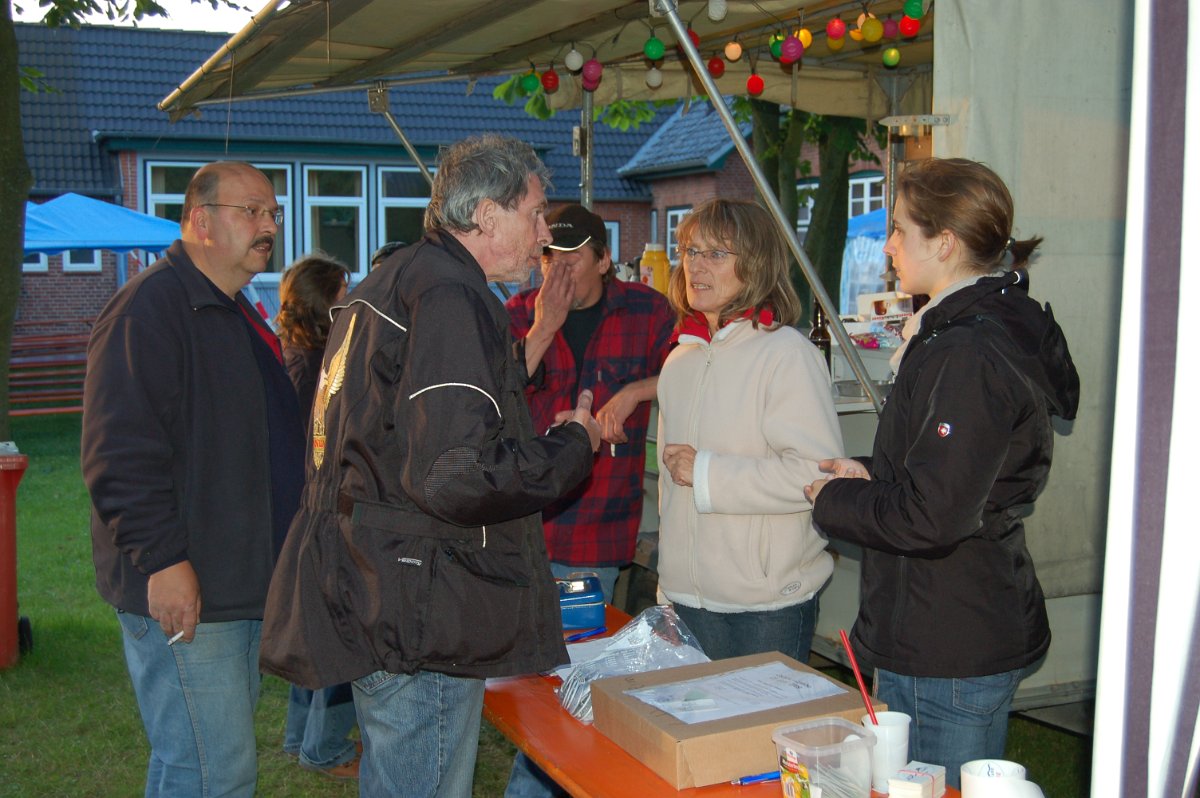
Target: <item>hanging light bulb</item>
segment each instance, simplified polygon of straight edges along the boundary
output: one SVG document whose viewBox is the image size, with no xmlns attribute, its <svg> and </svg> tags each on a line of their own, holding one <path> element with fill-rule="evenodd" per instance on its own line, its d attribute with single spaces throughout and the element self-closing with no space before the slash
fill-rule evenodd
<svg viewBox="0 0 1200 798">
<path fill-rule="evenodd" d="M 707 13 L 708 17 L 711 21 L 718 22 L 722 20 L 726 17 L 728 9 L 727 4 L 727 0 L 708 0 Z"/>
<path fill-rule="evenodd" d="M 738 41 L 734 40 L 729 42 L 725 45 L 724 51 L 726 59 L 731 62 L 735 62 L 741 58 L 743 52 L 743 48 Z"/>
<path fill-rule="evenodd" d="M 577 72 L 582 68 L 584 61 L 583 55 L 572 45 L 571 49 L 564 58 L 564 64 L 571 72 Z"/>
<path fill-rule="evenodd" d="M 645 78 L 645 82 L 648 87 L 654 89 L 659 88 L 663 82 L 663 74 L 657 67 L 651 67 L 646 71 Z"/>
<path fill-rule="evenodd" d="M 764 90 L 765 86 L 763 79 L 758 74 L 751 74 L 747 80 L 747 92 L 752 96 L 760 96 Z"/>
</svg>

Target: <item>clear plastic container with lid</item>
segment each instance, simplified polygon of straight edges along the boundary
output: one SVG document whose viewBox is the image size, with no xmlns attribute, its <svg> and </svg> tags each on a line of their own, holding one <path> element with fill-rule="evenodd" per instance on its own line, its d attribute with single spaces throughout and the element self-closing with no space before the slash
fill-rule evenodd
<svg viewBox="0 0 1200 798">
<path fill-rule="evenodd" d="M 863 726 L 835 717 L 827 717 L 775 729 L 773 736 L 779 757 L 781 787 L 786 798 L 840 798 L 869 798 L 871 793 L 871 750 L 876 741 L 875 735 Z"/>
<path fill-rule="evenodd" d="M 660 243 L 647 243 L 640 263 L 640 279 L 642 283 L 650 286 L 662 293 L 667 292 L 670 269 L 670 264 L 664 245 Z"/>
</svg>

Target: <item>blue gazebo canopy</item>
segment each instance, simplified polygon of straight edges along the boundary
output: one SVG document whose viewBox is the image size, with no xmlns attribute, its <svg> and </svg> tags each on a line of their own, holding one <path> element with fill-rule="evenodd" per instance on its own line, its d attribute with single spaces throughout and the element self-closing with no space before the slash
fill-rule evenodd
<svg viewBox="0 0 1200 798">
<path fill-rule="evenodd" d="M 110 203 L 71 193 L 67 193 L 40 205 L 27 202 L 24 250 L 26 254 L 54 254 L 69 250 L 103 249 L 118 252 L 140 249 L 157 252 L 164 250 L 180 236 L 180 226 L 176 222 L 144 214 Z"/>
</svg>

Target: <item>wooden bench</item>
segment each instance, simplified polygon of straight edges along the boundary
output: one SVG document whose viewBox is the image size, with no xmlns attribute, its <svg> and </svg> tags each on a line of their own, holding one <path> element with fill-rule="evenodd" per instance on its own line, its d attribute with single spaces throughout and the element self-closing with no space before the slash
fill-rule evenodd
<svg viewBox="0 0 1200 798">
<path fill-rule="evenodd" d="M 23 334 L 18 330 L 13 337 L 9 377 L 10 403 L 10 416 L 30 416 L 81 412 L 84 376 L 86 368 L 86 349 L 89 336 L 88 332 L 55 334 Z"/>
</svg>

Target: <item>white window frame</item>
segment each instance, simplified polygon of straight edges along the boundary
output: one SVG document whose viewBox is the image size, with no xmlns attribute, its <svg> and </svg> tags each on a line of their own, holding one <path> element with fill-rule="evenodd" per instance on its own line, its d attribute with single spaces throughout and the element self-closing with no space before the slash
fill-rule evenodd
<svg viewBox="0 0 1200 798">
<path fill-rule="evenodd" d="M 884 207 L 885 201 L 885 180 L 883 175 L 868 175 L 849 178 L 848 205 L 848 218 L 853 218 Z"/>
<path fill-rule="evenodd" d="M 71 258 L 71 254 L 72 250 L 67 250 L 62 253 L 62 268 L 64 273 L 99 273 L 102 269 L 103 256 L 102 254 L 103 250 L 97 249 L 73 251 L 90 251 L 92 255 L 91 259 L 73 262 Z"/>
<path fill-rule="evenodd" d="M 374 252 L 390 240 L 387 235 L 386 211 L 391 208 L 427 208 L 430 197 L 389 197 L 384 194 L 385 177 L 388 173 L 397 172 L 415 173 L 420 175 L 420 169 L 415 166 L 395 166 L 387 165 L 377 167 L 376 193 L 377 205 L 375 232 L 376 241 L 369 252 Z M 364 275 L 370 264 L 365 264 L 362 271 L 356 271 L 355 274 Z M 436 169 L 430 168 L 430 174 L 436 174 Z M 413 241 L 406 241 L 405 244 L 413 244 Z"/>
<path fill-rule="evenodd" d="M 814 204 L 814 194 L 820 183 L 815 180 L 807 180 L 797 183 L 798 199 L 798 204 L 796 230 L 799 241 L 804 244 L 811 224 L 811 214 Z"/>
<path fill-rule="evenodd" d="M 31 253 L 23 257 L 22 273 L 47 273 L 49 270 L 49 257 L 44 253 Z M 26 262 L 23 258 L 32 255 L 38 259 L 34 262 Z"/>
<path fill-rule="evenodd" d="M 301 214 L 303 218 L 304 236 L 304 252 L 309 253 L 313 252 L 315 245 L 313 241 L 313 227 L 310 222 L 312 207 L 353 207 L 359 209 L 358 249 L 361 255 L 359 263 L 347 264 L 353 274 L 360 276 L 365 275 L 369 265 L 367 261 L 371 253 L 367 246 L 368 239 L 369 209 L 368 197 L 369 192 L 367 165 L 325 164 L 303 164 L 302 169 L 301 192 Z M 334 172 L 358 172 L 361 176 L 361 193 L 358 197 L 310 195 L 308 189 L 310 173 L 315 171 Z"/>
<path fill-rule="evenodd" d="M 620 221 L 610 221 L 604 220 L 608 242 L 608 246 L 611 254 L 612 261 L 615 263 L 620 261 Z"/>
<path fill-rule="evenodd" d="M 670 263 L 674 265 L 679 263 L 678 250 L 677 229 L 680 223 L 687 214 L 691 212 L 692 205 L 671 207 L 666 209 L 666 250 Z"/>
<path fill-rule="evenodd" d="M 291 164 L 283 163 L 264 163 L 253 163 L 258 169 L 282 171 L 285 176 L 287 195 L 283 197 L 276 196 L 278 207 L 284 211 L 284 222 L 281 235 L 276 237 L 276 246 L 283 243 L 282 260 L 283 268 L 293 261 L 296 237 L 293 233 L 295 216 L 293 199 L 294 193 L 294 171 Z M 162 217 L 158 210 L 160 206 L 169 204 L 183 206 L 184 194 L 158 193 L 153 190 L 152 170 L 157 167 L 177 167 L 198 169 L 209 161 L 171 160 L 146 160 L 142 163 L 142 172 L 145 189 L 144 194 L 144 212 L 150 215 Z M 270 272 L 255 276 L 256 281 L 278 282 L 282 274 L 275 272 Z"/>
</svg>

